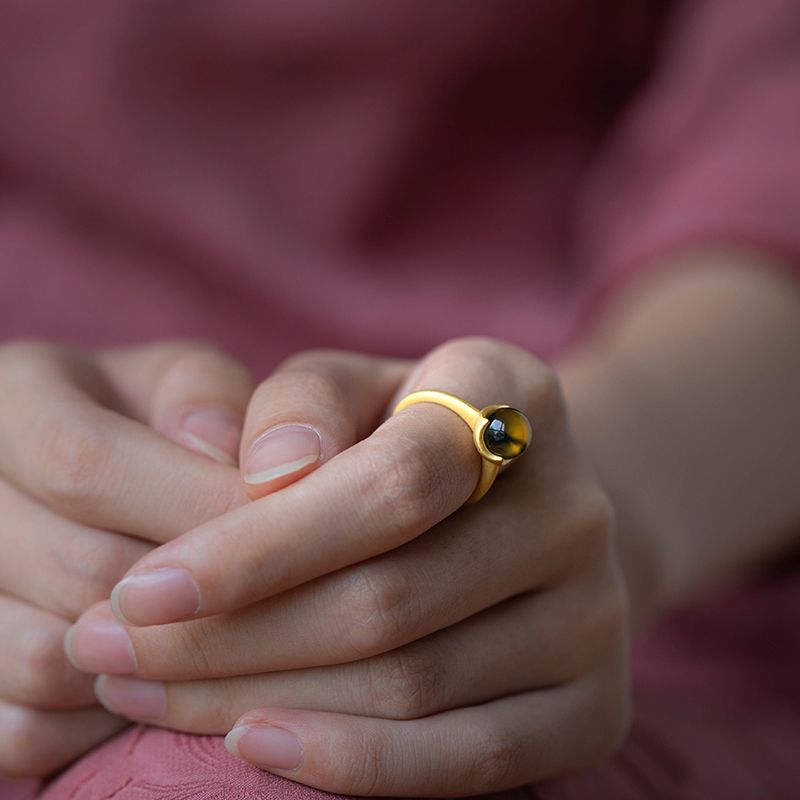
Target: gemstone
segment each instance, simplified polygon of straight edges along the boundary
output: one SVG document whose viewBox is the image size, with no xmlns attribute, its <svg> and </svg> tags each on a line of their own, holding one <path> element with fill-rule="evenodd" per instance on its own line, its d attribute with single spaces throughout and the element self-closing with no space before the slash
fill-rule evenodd
<svg viewBox="0 0 800 800">
<path fill-rule="evenodd" d="M 519 411 L 510 407 L 498 409 L 486 417 L 489 421 L 483 432 L 483 441 L 488 450 L 493 454 L 505 459 L 515 458 L 523 453 L 530 442 L 532 433 L 530 424 L 526 416 Z"/>
</svg>

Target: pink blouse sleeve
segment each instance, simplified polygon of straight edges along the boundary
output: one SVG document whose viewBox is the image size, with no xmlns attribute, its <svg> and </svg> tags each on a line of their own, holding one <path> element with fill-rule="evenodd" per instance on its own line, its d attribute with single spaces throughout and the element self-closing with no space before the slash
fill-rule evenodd
<svg viewBox="0 0 800 800">
<path fill-rule="evenodd" d="M 631 277 L 666 263 L 673 252 L 697 246 L 743 246 L 766 250 L 800 274 L 800 0 L 696 0 L 679 4 L 662 41 L 662 48 L 652 73 L 621 118 L 591 171 L 579 199 L 576 240 L 580 258 L 593 266 L 593 280 L 585 296 L 587 309 L 594 307 Z"/>
</svg>

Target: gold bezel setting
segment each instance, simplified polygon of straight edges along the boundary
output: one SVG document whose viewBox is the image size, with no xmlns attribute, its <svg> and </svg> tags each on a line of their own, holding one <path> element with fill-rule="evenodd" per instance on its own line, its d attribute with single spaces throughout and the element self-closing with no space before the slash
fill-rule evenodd
<svg viewBox="0 0 800 800">
<path fill-rule="evenodd" d="M 467 500 L 466 504 L 475 503 L 483 497 L 494 482 L 501 466 L 517 459 L 528 449 L 530 442 L 530 435 L 521 452 L 510 458 L 504 458 L 488 449 L 484 437 L 485 431 L 490 422 L 490 417 L 500 409 L 509 409 L 522 417 L 526 424 L 529 434 L 532 429 L 529 419 L 524 413 L 513 407 L 506 404 L 487 405 L 480 410 L 455 395 L 440 390 L 421 390 L 410 394 L 399 400 L 392 413 L 396 414 L 409 406 L 418 403 L 432 403 L 443 406 L 454 412 L 470 426 L 475 446 L 482 459 L 482 468 L 480 477 L 474 491 Z"/>
</svg>

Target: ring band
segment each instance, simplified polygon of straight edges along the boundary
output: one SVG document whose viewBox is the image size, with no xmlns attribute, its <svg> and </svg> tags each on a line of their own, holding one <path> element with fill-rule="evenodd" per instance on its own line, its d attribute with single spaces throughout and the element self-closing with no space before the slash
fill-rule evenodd
<svg viewBox="0 0 800 800">
<path fill-rule="evenodd" d="M 482 469 L 477 485 L 465 504 L 473 504 L 482 498 L 492 485 L 502 465 L 514 460 L 524 453 L 531 441 L 531 425 L 527 417 L 520 411 L 507 405 L 492 405 L 478 409 L 455 395 L 436 390 L 422 390 L 411 393 L 400 400 L 393 411 L 393 415 L 416 403 L 434 403 L 445 407 L 454 412 L 470 426 L 475 446 L 482 458 Z"/>
</svg>

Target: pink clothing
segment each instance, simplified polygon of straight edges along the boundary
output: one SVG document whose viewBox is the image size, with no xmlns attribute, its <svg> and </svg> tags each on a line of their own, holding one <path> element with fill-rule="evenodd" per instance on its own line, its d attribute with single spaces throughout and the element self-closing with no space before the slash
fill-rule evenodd
<svg viewBox="0 0 800 800">
<path fill-rule="evenodd" d="M 748 0 L 732 6 L 724 0 L 678 4 L 664 20 L 660 2 L 427 2 L 423 0 L 266 3 L 260 0 L 209 2 L 5 0 L 0 6 L 0 325 L 3 336 L 37 335 L 93 344 L 188 334 L 219 340 L 262 372 L 292 350 L 321 345 L 414 355 L 458 334 L 483 331 L 549 355 L 565 347 L 583 318 L 581 312 L 618 272 L 657 264 L 656 254 L 692 243 L 743 241 L 793 255 L 800 252 L 799 64 L 797 0 Z"/>
<path fill-rule="evenodd" d="M 129 0 L 4 0 L 0 10 L 0 336 L 40 336 L 91 346 L 190 335 L 218 341 L 263 375 L 290 351 L 322 345 L 413 357 L 456 335 L 484 332 L 552 358 L 578 340 L 611 290 L 664 262 L 664 255 L 695 245 L 738 244 L 765 249 L 800 265 L 800 2 L 795 0 L 588 2 L 369 0 L 296 0 L 290 3 Z M 800 779 L 799 649 L 789 638 L 800 623 L 800 581 L 792 570 L 749 590 L 674 617 L 639 644 L 635 669 L 639 708 L 633 736 L 619 757 L 591 776 L 524 791 L 543 798 L 789 798 Z M 219 741 L 134 728 L 88 756 L 43 790 L 37 784 L 0 785 L 1 800 L 37 794 L 44 800 L 103 798 L 309 797 L 318 793 L 249 768 L 223 754 Z M 215 773 L 194 790 L 184 782 L 204 765 Z"/>
</svg>

